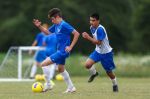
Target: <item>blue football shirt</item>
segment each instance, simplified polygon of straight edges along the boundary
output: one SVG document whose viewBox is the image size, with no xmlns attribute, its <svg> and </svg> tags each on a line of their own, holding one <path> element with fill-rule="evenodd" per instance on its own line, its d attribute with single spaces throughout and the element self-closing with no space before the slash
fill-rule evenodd
<svg viewBox="0 0 150 99">
<path fill-rule="evenodd" d="M 47 56 L 49 56 L 56 52 L 57 50 L 57 41 L 56 34 L 53 33 L 53 34 L 46 36 L 44 41 L 46 45 L 46 52 Z"/>
<path fill-rule="evenodd" d="M 37 42 L 37 46 L 42 46 L 43 45 L 43 41 L 46 35 L 44 33 L 40 32 L 41 33 L 38 33 L 35 39 Z"/>
<path fill-rule="evenodd" d="M 70 34 L 73 32 L 74 28 L 69 24 L 63 20 L 63 21 L 58 24 L 55 24 L 50 27 L 49 30 L 51 33 L 55 33 L 57 38 L 58 43 L 57 44 L 58 51 L 62 52 L 63 53 L 67 53 L 65 50 L 66 46 L 70 46 Z"/>
</svg>

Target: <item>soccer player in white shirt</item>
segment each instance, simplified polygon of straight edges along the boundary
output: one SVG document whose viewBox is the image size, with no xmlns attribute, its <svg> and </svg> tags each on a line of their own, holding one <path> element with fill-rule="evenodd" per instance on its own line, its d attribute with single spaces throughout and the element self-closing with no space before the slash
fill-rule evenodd
<svg viewBox="0 0 150 99">
<path fill-rule="evenodd" d="M 87 60 L 85 64 L 85 67 L 90 71 L 91 75 L 88 81 L 88 82 L 92 82 L 97 75 L 98 77 L 98 73 L 93 65 L 98 62 L 102 62 L 101 63 L 107 74 L 111 80 L 113 85 L 113 92 L 118 92 L 118 85 L 117 83 L 115 74 L 113 73 L 113 69 L 115 69 L 115 65 L 113 59 L 113 52 L 111 46 L 109 45 L 109 41 L 107 35 L 107 33 L 104 27 L 100 24 L 99 15 L 100 14 L 94 13 L 90 16 L 90 23 L 91 25 L 90 29 L 93 36 L 92 38 L 87 32 L 83 32 L 82 35 L 83 38 L 88 40 L 92 42 L 92 43 L 96 45 L 96 48 L 95 49 L 91 54 Z"/>
</svg>

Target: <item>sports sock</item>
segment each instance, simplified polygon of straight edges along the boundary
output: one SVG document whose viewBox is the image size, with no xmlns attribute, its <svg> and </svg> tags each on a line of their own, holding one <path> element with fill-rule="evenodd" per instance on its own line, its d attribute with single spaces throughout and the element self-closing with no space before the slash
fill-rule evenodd
<svg viewBox="0 0 150 99">
<path fill-rule="evenodd" d="M 49 69 L 50 73 L 49 75 L 51 80 L 52 79 L 53 79 L 55 72 L 56 64 L 51 64 Z"/>
<path fill-rule="evenodd" d="M 69 89 L 70 88 L 74 87 L 74 86 L 70 78 L 69 74 L 65 69 L 64 72 L 61 73 L 64 78 L 65 81 Z"/>
<path fill-rule="evenodd" d="M 117 85 L 117 82 L 116 77 L 113 79 L 111 79 L 113 85 Z"/>
<path fill-rule="evenodd" d="M 90 74 L 92 75 L 96 74 L 96 70 L 94 64 L 89 70 Z"/>
<path fill-rule="evenodd" d="M 33 64 L 33 65 L 31 69 L 30 77 L 34 77 L 37 70 L 37 68 L 36 64 Z"/>
<path fill-rule="evenodd" d="M 50 66 L 43 66 L 42 69 L 45 76 L 46 83 L 49 84 L 50 84 L 50 79 L 51 81 L 50 74 L 50 68 L 49 70 Z"/>
</svg>

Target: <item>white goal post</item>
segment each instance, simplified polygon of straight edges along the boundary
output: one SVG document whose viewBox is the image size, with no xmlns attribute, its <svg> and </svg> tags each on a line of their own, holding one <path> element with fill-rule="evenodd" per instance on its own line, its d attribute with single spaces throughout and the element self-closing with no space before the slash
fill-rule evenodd
<svg viewBox="0 0 150 99">
<path fill-rule="evenodd" d="M 31 50 L 35 51 L 39 50 L 43 50 L 45 49 L 44 47 L 40 47 L 26 46 L 20 46 L 18 47 L 10 47 L 0 66 L 0 81 L 14 81 L 12 80 L 16 79 L 16 81 L 27 81 L 27 78 L 23 78 L 23 52 L 27 52 Z M 30 59 L 34 59 L 33 58 L 33 56 L 29 59 L 32 61 L 34 61 Z M 9 74 L 9 72 L 10 72 L 12 71 L 14 72 Z M 16 71 L 13 69 L 17 69 Z M 5 76 L 5 74 L 7 75 L 9 76 Z M 17 67 L 14 66 L 17 65 Z M 12 76 L 13 74 L 14 76 L 14 77 Z M 11 76 L 13 77 L 8 77 Z M 18 75 L 15 75 L 16 74 Z"/>
</svg>

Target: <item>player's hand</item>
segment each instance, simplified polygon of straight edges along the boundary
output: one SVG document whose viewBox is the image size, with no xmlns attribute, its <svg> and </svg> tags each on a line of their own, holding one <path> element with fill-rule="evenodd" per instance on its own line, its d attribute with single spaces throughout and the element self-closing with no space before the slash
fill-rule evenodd
<svg viewBox="0 0 150 99">
<path fill-rule="evenodd" d="M 41 26 L 41 21 L 40 21 L 37 19 L 33 19 L 33 24 L 37 27 Z"/>
<path fill-rule="evenodd" d="M 67 46 L 65 49 L 66 52 L 69 52 L 73 49 L 69 46 Z"/>
<path fill-rule="evenodd" d="M 87 32 L 83 32 L 82 35 L 83 38 L 88 39 L 89 38 L 89 34 Z"/>
</svg>

